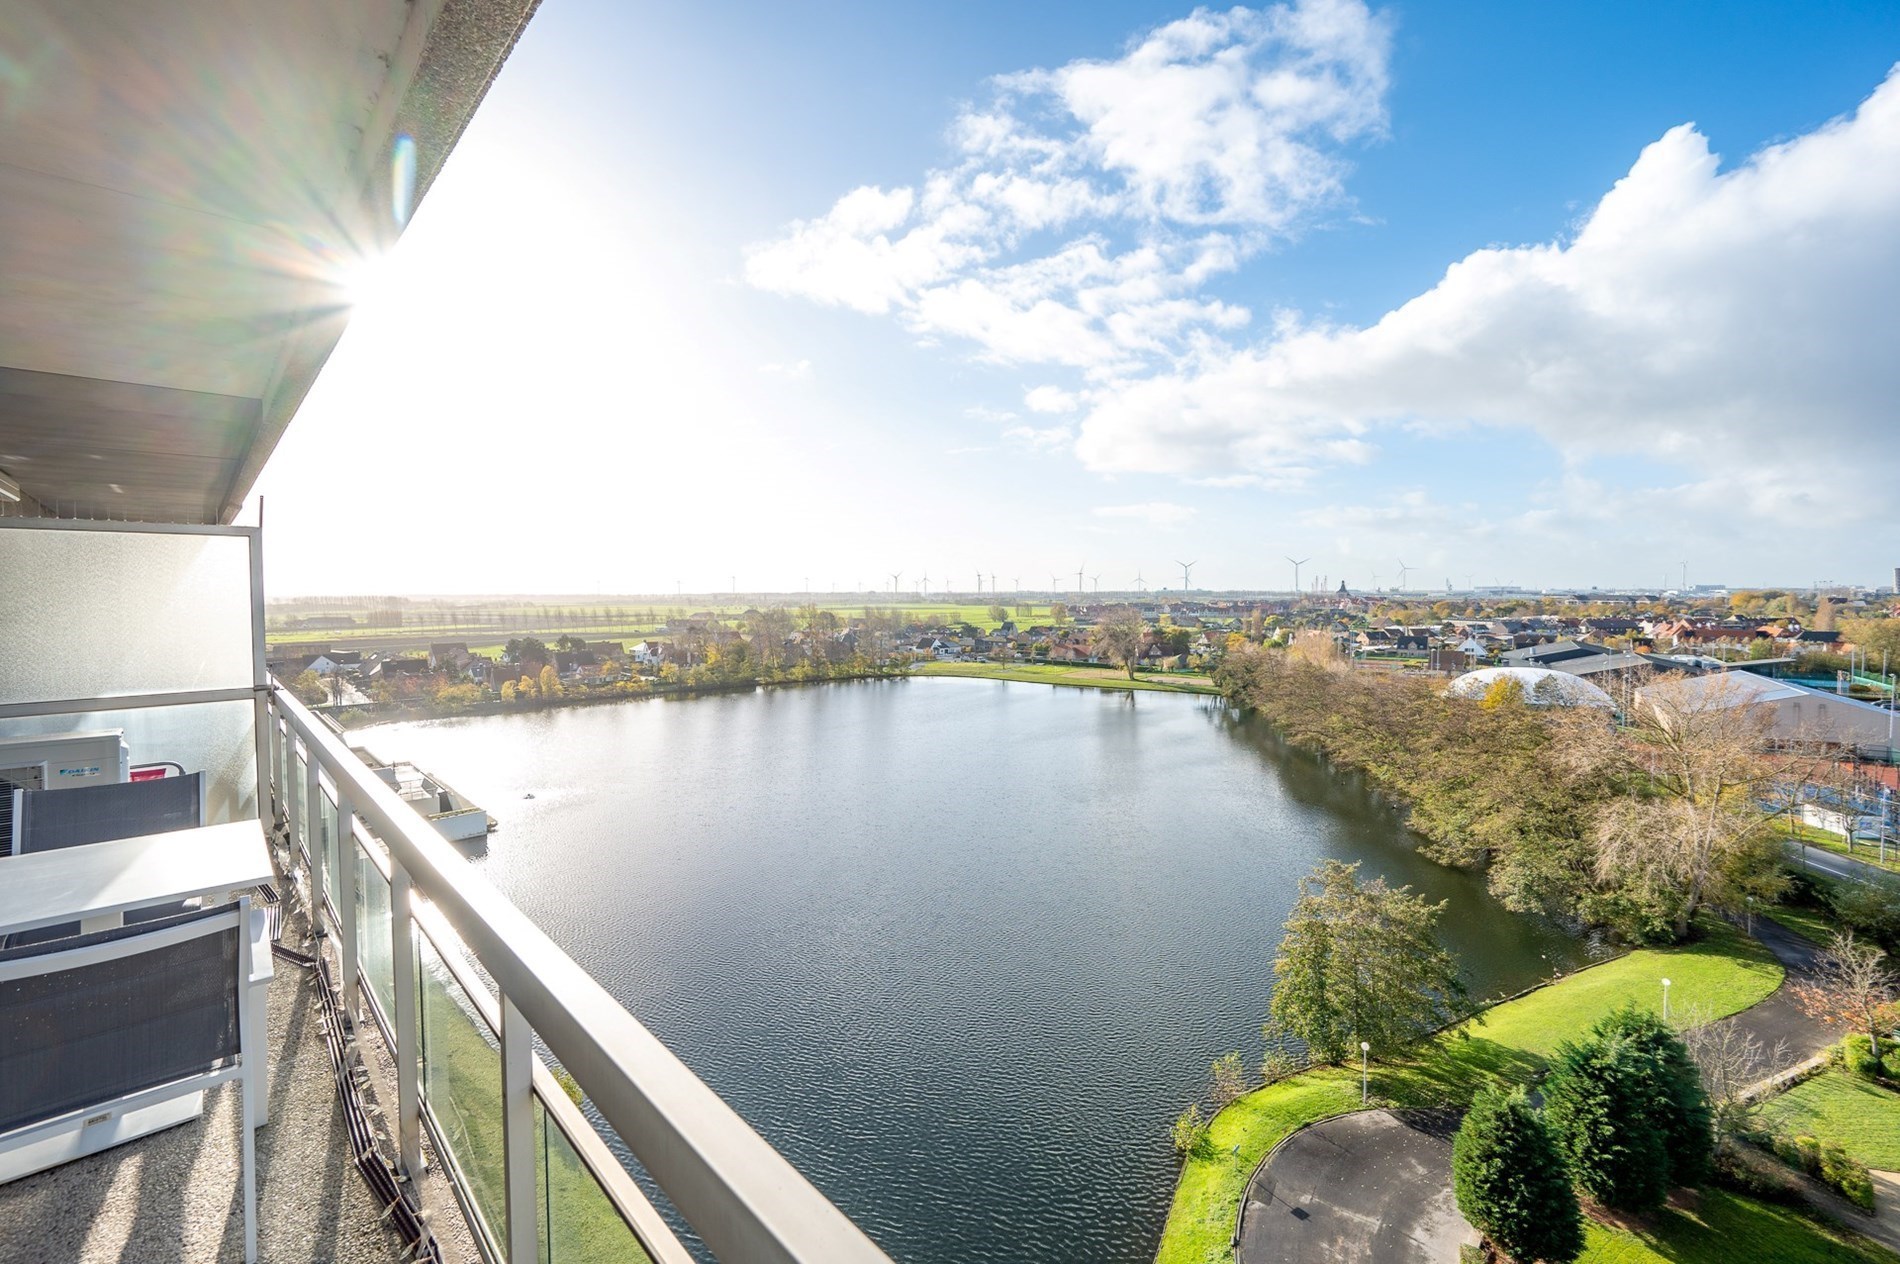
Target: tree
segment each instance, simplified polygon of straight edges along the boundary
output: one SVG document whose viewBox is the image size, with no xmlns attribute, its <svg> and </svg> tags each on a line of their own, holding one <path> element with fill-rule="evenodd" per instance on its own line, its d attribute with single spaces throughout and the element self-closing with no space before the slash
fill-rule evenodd
<svg viewBox="0 0 1900 1264">
<path fill-rule="evenodd" d="M 1778 1041 L 1772 1050 L 1737 1023 L 1710 1021 L 1704 1011 L 1686 1014 L 1681 1031 L 1682 1039 L 1700 1074 L 1702 1084 L 1709 1099 L 1712 1124 L 1718 1146 L 1757 1130 L 1755 1123 L 1762 1101 L 1747 1091 L 1788 1060 L 1786 1041 Z"/>
<path fill-rule="evenodd" d="M 500 691 L 500 700 L 504 703 L 512 703 L 517 700 L 518 690 L 515 681 L 503 681 Z"/>
<path fill-rule="evenodd" d="M 1873 1056 L 1880 1057 L 1879 1030 L 1882 1011 L 1895 996 L 1895 980 L 1885 963 L 1885 954 L 1875 946 L 1857 941 L 1852 931 L 1836 933 L 1809 979 L 1792 983 L 1792 992 L 1799 1007 L 1811 1017 L 1823 1022 L 1848 1024 L 1868 1035 Z"/>
<path fill-rule="evenodd" d="M 1586 1193 L 1607 1207 L 1641 1212 L 1659 1207 L 1668 1193 L 1670 1169 L 1664 1134 L 1652 1112 L 1650 1059 L 1626 1040 L 1566 1041 L 1558 1047 L 1544 1090 L 1546 1118 L 1575 1180 Z"/>
<path fill-rule="evenodd" d="M 1146 630 L 1145 620 L 1133 608 L 1121 607 L 1108 613 L 1093 629 L 1090 640 L 1091 648 L 1097 653 L 1125 670 L 1129 679 L 1134 678 Z"/>
<path fill-rule="evenodd" d="M 1054 601 L 1050 608 L 1050 617 L 1052 624 L 1060 626 L 1067 622 L 1069 615 L 1068 607 L 1063 603 Z"/>
<path fill-rule="evenodd" d="M 1240 1054 L 1236 1052 L 1230 1052 L 1215 1060 L 1210 1067 L 1210 1085 L 1215 1109 L 1222 1109 L 1246 1094 L 1250 1088 Z"/>
<path fill-rule="evenodd" d="M 329 691 L 321 676 L 313 670 L 306 669 L 291 680 L 291 690 L 296 697 L 307 705 L 318 705 L 328 701 Z"/>
<path fill-rule="evenodd" d="M 1707 1179 L 1711 1167 L 1713 1136 L 1710 1102 L 1703 1086 L 1700 1070 L 1681 1037 L 1653 1011 L 1627 1004 L 1600 1020 L 1591 1030 L 1595 1039 L 1623 1041 L 1638 1053 L 1647 1066 L 1650 1113 L 1662 1134 L 1671 1183 L 1680 1186 L 1696 1186 Z"/>
<path fill-rule="evenodd" d="M 1488 686 L 1480 701 L 1480 706 L 1487 710 L 1495 710 L 1503 707 L 1524 705 L 1525 693 L 1521 680 L 1510 676 L 1500 676 Z"/>
<path fill-rule="evenodd" d="M 1468 1221 L 1505 1253 L 1520 1261 L 1545 1261 L 1558 1264 L 1574 1259 L 1583 1247 L 1582 1223 L 1577 1199 L 1564 1159 L 1542 1116 L 1531 1105 L 1522 1086 L 1508 1091 L 1494 1087 L 1479 1092 L 1454 1137 L 1452 1153 L 1453 1187 L 1459 1209 Z"/>
<path fill-rule="evenodd" d="M 1381 878 L 1360 885 L 1357 866 L 1329 859 L 1304 878 L 1275 961 L 1275 984 L 1270 1007 L 1273 1018 L 1306 1043 L 1319 1061 L 1338 1061 L 1358 1051 L 1359 1042 L 1366 1041 L 1380 1057 L 1411 1045 L 1461 1009 L 1466 994 L 1453 959 L 1436 941 L 1434 930 L 1445 903 L 1431 904 L 1404 887 L 1390 890 Z"/>
<path fill-rule="evenodd" d="M 545 699 L 559 698 L 565 693 L 554 665 L 542 666 L 538 679 L 538 694 Z"/>
<path fill-rule="evenodd" d="M 1184 1158 L 1197 1154 L 1207 1146 L 1208 1122 L 1197 1103 L 1186 1108 L 1171 1126 L 1171 1140 L 1176 1151 Z"/>
<path fill-rule="evenodd" d="M 524 667 L 532 663 L 546 663 L 552 659 L 547 646 L 538 637 L 512 638 L 504 645 L 503 654 L 504 661 L 510 664 Z"/>
<path fill-rule="evenodd" d="M 1843 640 L 1861 649 L 1870 664 L 1885 662 L 1889 671 L 1900 670 L 1900 617 L 1855 617 L 1841 620 L 1839 630 Z"/>
<path fill-rule="evenodd" d="M 1009 614 L 1006 608 L 1001 604 L 991 604 L 988 609 L 987 613 L 989 621 L 996 626 L 1009 620 Z"/>
<path fill-rule="evenodd" d="M 1630 776 L 1640 779 L 1640 791 L 1610 803 L 1599 816 L 1595 836 L 1595 871 L 1598 882 L 1645 909 L 1679 941 L 1687 936 L 1692 919 L 1706 901 L 1725 906 L 1739 904 L 1744 887 L 1758 887 L 1761 870 L 1773 871 L 1780 865 L 1780 847 L 1768 829 L 1772 813 L 1764 805 L 1772 782 L 1782 773 L 1763 754 L 1772 718 L 1765 707 L 1745 703 L 1725 677 L 1712 681 L 1670 682 L 1646 688 L 1632 718 L 1634 740 L 1627 748 Z"/>
</svg>

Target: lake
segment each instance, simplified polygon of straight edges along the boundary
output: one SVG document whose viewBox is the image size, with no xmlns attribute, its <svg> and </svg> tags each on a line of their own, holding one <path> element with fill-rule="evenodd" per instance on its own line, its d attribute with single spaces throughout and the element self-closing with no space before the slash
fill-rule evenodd
<svg viewBox="0 0 1900 1264">
<path fill-rule="evenodd" d="M 1390 805 L 1210 698 L 919 677 L 383 726 L 357 736 L 385 758 L 411 759 L 484 805 L 501 826 L 477 865 L 895 1258 L 906 1261 L 1149 1261 L 1174 1185 L 1168 1125 L 1204 1082 L 1209 1061 L 1232 1049 L 1257 1066 L 1274 950 L 1302 874 L 1331 856 L 1450 904 L 1441 928 L 1476 997 L 1515 990 L 1588 959 L 1584 944 L 1550 923 L 1505 912 L 1478 878 L 1420 860 Z"/>
</svg>

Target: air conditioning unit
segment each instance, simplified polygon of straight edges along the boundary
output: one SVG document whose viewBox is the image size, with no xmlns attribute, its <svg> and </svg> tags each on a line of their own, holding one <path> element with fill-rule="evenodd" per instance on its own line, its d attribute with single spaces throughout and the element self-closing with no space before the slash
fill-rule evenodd
<svg viewBox="0 0 1900 1264">
<path fill-rule="evenodd" d="M 129 751 L 121 729 L 0 738 L 0 855 L 11 853 L 14 831 L 13 814 L 14 790 L 61 789 L 88 785 L 125 783 L 130 779 Z"/>
</svg>

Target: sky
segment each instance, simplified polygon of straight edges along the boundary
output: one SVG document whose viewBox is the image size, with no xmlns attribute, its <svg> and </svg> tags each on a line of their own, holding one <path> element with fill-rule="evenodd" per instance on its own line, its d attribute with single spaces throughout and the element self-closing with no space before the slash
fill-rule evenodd
<svg viewBox="0 0 1900 1264">
<path fill-rule="evenodd" d="M 1495 583 L 1560 588 L 1889 582 L 1900 557 L 1900 7 L 1889 3 L 1374 3 L 1310 0 L 1227 10 L 1137 3 L 671 5 L 545 0 L 399 244 L 354 276 L 351 326 L 265 471 L 267 582 L 272 593 L 637 593 L 955 589 L 1164 588 L 1248 589 L 1312 585 L 1429 590 Z"/>
</svg>

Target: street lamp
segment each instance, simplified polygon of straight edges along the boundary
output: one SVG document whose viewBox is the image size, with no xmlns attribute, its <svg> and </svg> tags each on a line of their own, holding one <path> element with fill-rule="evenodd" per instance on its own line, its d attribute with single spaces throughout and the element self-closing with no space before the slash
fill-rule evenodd
<svg viewBox="0 0 1900 1264">
<path fill-rule="evenodd" d="M 1661 983 L 1663 991 L 1663 998 L 1662 1017 L 1666 1023 L 1669 1018 L 1669 989 L 1672 981 L 1666 977 L 1661 979 Z"/>
<path fill-rule="evenodd" d="M 1362 1056 L 1362 1107 L 1369 1103 L 1369 1072 L 1368 1068 L 1369 1048 L 1369 1042 L 1361 1040 L 1360 1045 Z"/>
</svg>

